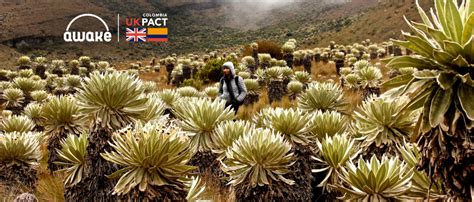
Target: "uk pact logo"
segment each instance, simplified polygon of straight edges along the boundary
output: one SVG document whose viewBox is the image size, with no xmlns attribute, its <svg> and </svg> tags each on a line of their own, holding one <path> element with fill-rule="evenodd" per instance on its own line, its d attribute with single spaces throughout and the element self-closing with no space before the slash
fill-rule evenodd
<svg viewBox="0 0 474 202">
<path fill-rule="evenodd" d="M 129 42 L 168 42 L 168 28 L 167 26 L 168 18 L 166 13 L 143 13 L 141 18 L 125 18 L 125 22 L 126 26 L 125 31 L 125 40 Z M 106 22 L 100 17 L 94 14 L 87 13 L 76 16 L 72 19 L 67 26 L 63 36 L 64 42 L 112 42 L 112 34 Z M 92 20 L 100 22 L 104 26 L 105 30 L 103 31 L 70 31 L 71 26 L 78 20 L 85 17 L 92 18 Z M 120 15 L 117 13 L 117 42 L 120 42 Z"/>
<path fill-rule="evenodd" d="M 125 21 L 126 27 L 127 25 L 126 32 L 126 40 L 130 42 L 168 42 L 168 31 L 167 24 L 168 18 L 166 13 L 143 13 L 141 18 L 131 18 L 127 17 Z"/>
</svg>

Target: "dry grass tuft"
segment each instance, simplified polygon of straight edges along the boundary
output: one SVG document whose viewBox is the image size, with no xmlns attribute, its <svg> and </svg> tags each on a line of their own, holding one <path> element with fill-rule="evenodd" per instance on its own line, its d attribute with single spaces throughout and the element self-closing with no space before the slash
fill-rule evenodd
<svg viewBox="0 0 474 202">
<path fill-rule="evenodd" d="M 264 90 L 262 90 L 260 95 L 259 97 L 259 101 L 251 105 L 245 106 L 244 105 L 240 107 L 238 113 L 237 112 L 237 117 L 238 119 L 247 120 L 251 120 L 254 115 L 255 114 L 267 106 L 268 106 L 268 94 L 266 89 Z"/>
<path fill-rule="evenodd" d="M 225 190 L 224 190 L 216 184 L 214 183 L 206 183 L 205 191 L 204 192 L 201 196 L 201 200 L 210 201 L 231 202 L 236 201 L 235 198 L 235 194 L 233 189 L 232 186 L 226 186 Z M 209 179 L 208 172 L 206 172 L 203 177 L 202 180 L 208 182 L 213 180 L 207 180 L 205 179 Z"/>
<path fill-rule="evenodd" d="M 173 86 L 172 85 L 168 85 L 167 81 L 167 73 L 165 68 L 163 67 L 161 67 L 159 72 L 148 72 L 140 73 L 140 74 L 139 78 L 145 81 L 154 81 L 157 85 L 157 90 L 168 89 L 173 88 Z"/>
<path fill-rule="evenodd" d="M 335 80 L 333 81 L 338 82 L 338 80 L 336 72 L 336 68 L 334 63 L 325 63 L 327 64 L 321 63 L 323 62 L 317 63 L 313 62 L 312 65 L 311 71 L 312 71 L 313 80 L 322 82 L 327 80 L 330 79 Z"/>
<path fill-rule="evenodd" d="M 347 107 L 346 112 L 347 110 L 348 115 L 351 115 L 354 110 L 362 103 L 363 99 L 362 94 L 361 92 L 357 90 L 343 89 L 344 93 L 344 99 L 345 99 L 347 103 Z"/>
<path fill-rule="evenodd" d="M 62 179 L 64 179 L 64 175 L 60 173 L 57 173 L 53 175 L 50 175 L 48 170 L 45 171 L 47 172 L 43 172 L 38 175 L 38 179 L 37 186 L 35 194 L 39 201 L 64 201 L 64 187 Z"/>
</svg>

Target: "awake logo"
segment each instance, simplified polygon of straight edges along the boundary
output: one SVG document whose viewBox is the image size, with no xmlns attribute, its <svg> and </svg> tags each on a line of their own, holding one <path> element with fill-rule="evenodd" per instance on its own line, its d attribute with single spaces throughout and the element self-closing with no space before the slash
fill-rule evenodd
<svg viewBox="0 0 474 202">
<path fill-rule="evenodd" d="M 64 41 L 69 42 L 110 42 L 112 39 L 112 35 L 107 24 L 106 24 L 104 20 L 96 15 L 87 13 L 86 14 L 82 14 L 77 16 L 69 22 L 68 27 L 67 25 L 66 31 L 63 35 Z M 84 17 L 91 17 L 96 19 L 101 22 L 104 26 L 106 30 L 101 32 L 95 31 L 86 31 L 88 32 L 80 31 L 69 31 L 70 28 L 73 23 L 77 20 Z"/>
</svg>

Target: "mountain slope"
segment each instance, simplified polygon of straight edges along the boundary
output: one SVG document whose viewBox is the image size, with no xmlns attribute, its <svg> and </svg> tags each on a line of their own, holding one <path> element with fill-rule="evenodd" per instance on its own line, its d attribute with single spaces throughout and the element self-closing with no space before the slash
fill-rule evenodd
<svg viewBox="0 0 474 202">
<path fill-rule="evenodd" d="M 0 64 L 13 65 L 12 57 L 22 54 L 46 56 L 51 59 L 58 55 L 64 58 L 76 58 L 81 55 L 89 55 L 95 59 L 105 59 L 115 61 L 132 61 L 159 55 L 179 53 L 202 52 L 239 46 L 258 40 L 272 40 L 278 43 L 282 43 L 290 38 L 297 38 L 299 47 L 325 46 L 332 40 L 344 44 L 358 42 L 368 37 L 378 42 L 398 37 L 401 28 L 406 28 L 402 16 L 407 15 L 411 19 L 416 19 L 417 12 L 412 1 L 397 5 L 378 4 L 378 0 L 353 0 L 349 3 L 339 4 L 326 3 L 322 0 L 295 1 L 294 3 L 277 6 L 262 5 L 258 8 L 243 4 L 229 3 L 221 0 L 177 1 L 143 0 L 136 1 L 124 0 L 115 1 L 109 0 L 69 1 L 57 0 L 23 1 L 9 1 L 0 3 L 0 44 Z M 95 13 L 102 17 L 115 32 L 116 28 L 115 17 L 118 12 L 122 17 L 122 26 L 125 16 L 139 17 L 143 12 L 167 12 L 169 17 L 170 43 L 152 43 L 132 44 L 127 42 L 94 44 L 82 43 L 63 43 L 62 35 L 67 24 L 74 16 L 83 13 Z M 102 30 L 101 23 L 92 23 L 86 20 L 80 20 L 72 26 L 77 29 L 90 30 Z M 423 7 L 432 3 L 428 1 L 422 1 Z"/>
</svg>

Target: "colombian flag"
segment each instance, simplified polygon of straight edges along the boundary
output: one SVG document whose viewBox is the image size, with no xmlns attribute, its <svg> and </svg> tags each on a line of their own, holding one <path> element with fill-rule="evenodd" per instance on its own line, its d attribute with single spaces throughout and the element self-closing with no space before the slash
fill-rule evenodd
<svg viewBox="0 0 474 202">
<path fill-rule="evenodd" d="M 168 28 L 147 28 L 147 41 L 150 42 L 167 42 L 168 40 Z"/>
</svg>

